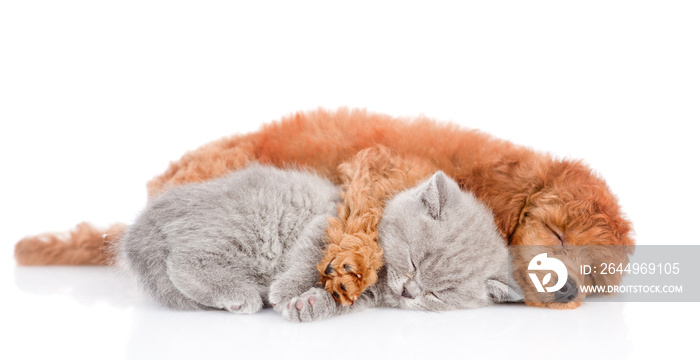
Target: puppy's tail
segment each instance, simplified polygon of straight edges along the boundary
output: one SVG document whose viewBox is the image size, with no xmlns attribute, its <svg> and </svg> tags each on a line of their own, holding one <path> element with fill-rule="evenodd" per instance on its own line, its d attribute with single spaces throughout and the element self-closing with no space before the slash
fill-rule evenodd
<svg viewBox="0 0 700 360">
<path fill-rule="evenodd" d="M 19 265 L 112 265 L 115 255 L 113 249 L 126 230 L 126 225 L 120 223 L 114 224 L 106 228 L 98 228 L 84 221 L 70 231 L 62 233 L 47 233 L 23 238 L 15 245 L 15 259 Z"/>
</svg>

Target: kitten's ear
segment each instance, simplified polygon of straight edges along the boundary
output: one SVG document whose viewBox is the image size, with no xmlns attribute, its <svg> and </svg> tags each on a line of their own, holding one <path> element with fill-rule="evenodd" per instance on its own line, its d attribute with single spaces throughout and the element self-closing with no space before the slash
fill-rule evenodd
<svg viewBox="0 0 700 360">
<path fill-rule="evenodd" d="M 441 215 L 447 199 L 448 182 L 450 181 L 442 171 L 437 171 L 428 181 L 427 186 L 423 191 L 421 195 L 421 200 L 428 210 L 429 213 L 433 219 L 439 219 Z"/>
<path fill-rule="evenodd" d="M 505 282 L 499 279 L 493 278 L 486 281 L 486 288 L 490 297 L 497 303 L 506 302 L 521 302 L 524 297 L 520 288 L 513 279 Z"/>
</svg>

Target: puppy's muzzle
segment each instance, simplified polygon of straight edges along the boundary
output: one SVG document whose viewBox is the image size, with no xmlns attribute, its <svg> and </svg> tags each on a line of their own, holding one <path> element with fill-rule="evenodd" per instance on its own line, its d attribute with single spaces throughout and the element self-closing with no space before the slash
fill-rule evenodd
<svg viewBox="0 0 700 360">
<path fill-rule="evenodd" d="M 573 301 L 578 295 L 578 287 L 575 281 L 571 280 L 572 279 L 567 279 L 565 285 L 560 289 L 554 293 L 555 298 L 555 302 L 567 303 Z"/>
</svg>

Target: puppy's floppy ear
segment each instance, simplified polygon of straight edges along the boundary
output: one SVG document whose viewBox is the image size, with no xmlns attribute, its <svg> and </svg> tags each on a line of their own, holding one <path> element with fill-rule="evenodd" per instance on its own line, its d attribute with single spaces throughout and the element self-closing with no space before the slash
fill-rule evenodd
<svg viewBox="0 0 700 360">
<path fill-rule="evenodd" d="M 422 202 L 426 207 L 431 217 L 436 220 L 440 219 L 443 210 L 448 197 L 448 188 L 451 181 L 442 171 L 437 171 L 428 181 L 426 186 L 422 192 L 421 197 Z"/>
</svg>

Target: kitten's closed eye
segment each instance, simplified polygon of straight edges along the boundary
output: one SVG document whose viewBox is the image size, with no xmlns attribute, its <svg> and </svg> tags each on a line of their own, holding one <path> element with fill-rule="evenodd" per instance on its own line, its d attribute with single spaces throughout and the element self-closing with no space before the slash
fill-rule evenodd
<svg viewBox="0 0 700 360">
<path fill-rule="evenodd" d="M 431 290 L 428 294 L 434 297 L 443 302 L 445 302 L 445 298 L 452 294 L 453 293 L 457 290 L 457 286 L 450 285 L 441 289 Z"/>
<path fill-rule="evenodd" d="M 438 301 L 444 303 L 444 302 L 436 292 L 432 291 L 430 292 L 428 292 L 427 295 L 433 298 L 433 299 Z"/>
<path fill-rule="evenodd" d="M 404 272 L 404 276 L 409 279 L 413 279 L 416 273 L 417 269 L 417 268 L 411 257 L 409 255 L 408 263 L 410 264 L 409 269 L 405 274 Z"/>
</svg>

